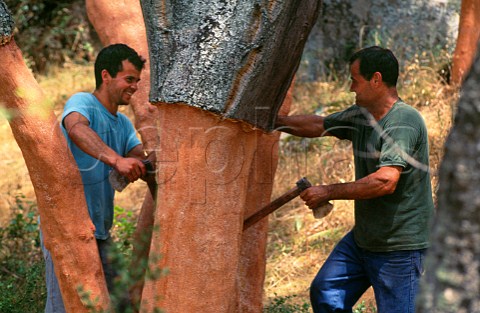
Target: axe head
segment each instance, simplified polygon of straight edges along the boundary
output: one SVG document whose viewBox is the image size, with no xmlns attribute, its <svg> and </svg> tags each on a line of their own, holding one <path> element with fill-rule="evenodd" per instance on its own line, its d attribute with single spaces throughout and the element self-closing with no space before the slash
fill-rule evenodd
<svg viewBox="0 0 480 313">
<path fill-rule="evenodd" d="M 328 215 L 333 209 L 333 205 L 329 202 L 325 202 L 318 207 L 313 209 L 313 214 L 316 219 L 320 219 Z M 310 182 L 308 181 L 306 177 L 303 177 L 303 178 L 298 181 L 297 181 L 296 185 L 299 190 L 302 191 L 312 186 Z"/>
<path fill-rule="evenodd" d="M 303 177 L 303 178 L 296 182 L 296 184 L 297 188 L 301 191 L 305 190 L 313 185 L 308 181 L 306 177 Z"/>
</svg>

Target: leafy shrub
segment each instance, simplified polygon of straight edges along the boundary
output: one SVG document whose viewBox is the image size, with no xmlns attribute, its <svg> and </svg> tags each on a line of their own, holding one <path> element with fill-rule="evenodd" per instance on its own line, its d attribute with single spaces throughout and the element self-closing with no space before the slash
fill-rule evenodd
<svg viewBox="0 0 480 313">
<path fill-rule="evenodd" d="M 114 217 L 112 233 L 114 244 L 109 255 L 119 276 L 115 280 L 113 289 L 110 294 L 110 299 L 119 312 L 130 313 L 136 312 L 129 301 L 129 297 L 128 290 L 141 279 L 149 280 L 153 279 L 157 279 L 167 274 L 167 270 L 149 266 L 149 261 L 155 264 L 161 256 L 150 255 L 148 259 L 140 259 L 134 262 L 133 249 L 133 237 L 136 227 L 136 221 L 137 217 L 131 210 L 127 210 L 119 206 L 115 206 L 114 211 Z M 151 237 L 147 236 L 143 238 L 138 238 L 143 242 L 135 244 L 148 245 Z M 162 313 L 161 309 L 155 308 L 154 313 Z"/>
<path fill-rule="evenodd" d="M 365 301 L 362 301 L 354 308 L 353 313 L 373 313 L 377 312 L 377 310 L 375 306 L 371 304 L 366 305 Z"/>
<path fill-rule="evenodd" d="M 2 290 L 2 295 L 0 298 L 0 312 L 10 313 L 39 312 L 43 310 L 46 294 L 44 280 L 44 265 L 39 240 L 39 236 L 37 218 L 37 208 L 35 203 L 28 201 L 22 196 L 16 196 L 16 201 L 15 205 L 12 209 L 12 217 L 9 223 L 4 227 L 0 227 L 0 290 Z"/>
<path fill-rule="evenodd" d="M 45 72 L 51 64 L 63 65 L 66 61 L 90 61 L 94 59 L 94 46 L 99 44 L 96 34 L 87 19 L 84 1 L 71 1 L 63 0 L 59 1 L 43 0 L 6 0 L 5 2 L 11 12 L 15 22 L 16 30 L 14 34 L 15 40 L 21 49 L 29 67 L 35 72 L 40 73 Z"/>
<path fill-rule="evenodd" d="M 18 194 L 15 205 L 11 211 L 12 216 L 8 224 L 0 228 L 0 290 L 2 290 L 2 297 L 0 297 L 0 312 L 8 313 L 43 312 L 46 298 L 45 277 L 45 268 L 39 240 L 38 211 L 36 203 L 26 200 L 24 196 Z M 140 267 L 147 267 L 147 260 L 143 260 L 139 267 L 134 269 L 131 268 L 132 254 L 132 238 L 135 227 L 136 218 L 133 213 L 117 206 L 115 209 L 114 228 L 112 232 L 114 244 L 110 254 L 120 276 L 115 283 L 114 289 L 110 296 L 114 306 L 122 308 L 122 312 L 133 312 L 131 306 L 126 302 L 127 290 L 140 274 Z M 89 298 L 89 292 L 80 289 L 79 292 L 85 302 L 93 310 L 95 301 Z M 165 274 L 165 270 L 155 270 L 149 269 L 146 274 L 147 279 L 153 279 Z M 158 308 L 155 312 L 162 312 Z"/>
<path fill-rule="evenodd" d="M 304 302 L 300 304 L 293 303 L 296 297 L 295 295 L 291 296 L 286 296 L 278 297 L 274 298 L 270 304 L 264 308 L 263 312 L 266 313 L 306 313 L 310 312 L 310 306 L 308 303 Z"/>
</svg>

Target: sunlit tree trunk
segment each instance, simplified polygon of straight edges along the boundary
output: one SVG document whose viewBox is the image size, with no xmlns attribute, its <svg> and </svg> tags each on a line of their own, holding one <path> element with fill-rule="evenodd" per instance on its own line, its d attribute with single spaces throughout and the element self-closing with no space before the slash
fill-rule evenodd
<svg viewBox="0 0 480 313">
<path fill-rule="evenodd" d="M 147 47 L 143 17 L 139 7 L 132 3 L 104 1 L 93 1 L 87 0 L 87 11 L 90 19 L 97 31 L 104 45 L 119 42 L 127 43 L 144 55 Z M 266 248 L 268 220 L 266 219 L 244 233 L 242 237 L 242 251 L 239 263 L 238 281 L 240 290 L 239 312 L 258 312 L 262 310 L 263 292 L 266 260 L 265 255 Z M 266 134 L 259 137 L 255 154 L 254 163 L 250 171 L 248 190 L 248 203 L 245 211 L 247 216 L 251 214 L 265 204 L 269 202 L 276 165 L 277 155 L 276 148 L 279 134 Z M 143 206 L 137 227 L 138 244 L 134 247 L 141 247 L 145 240 L 145 235 L 153 222 L 151 197 L 147 193 L 147 198 Z M 149 80 L 149 70 L 142 74 L 142 81 L 141 92 L 137 93 L 132 104 L 136 115 L 140 112 L 147 111 L 142 108 L 148 105 L 147 88 Z M 156 129 L 156 124 L 152 122 L 157 116 L 155 110 L 150 109 L 146 117 L 137 120 L 136 126 L 140 131 Z M 285 115 L 291 103 L 291 93 L 283 107 Z M 114 32 L 106 26 L 114 21 L 117 26 Z M 142 288 L 142 283 L 136 285 L 140 290 L 134 288 L 134 299 Z M 146 136 L 142 133 L 143 140 L 151 141 L 156 136 Z M 141 255 L 148 254 L 148 249 L 145 249 Z M 102 18 L 104 16 L 110 16 L 109 20 Z M 147 146 L 157 146 L 153 142 Z M 135 252 L 139 252 L 143 249 L 137 248 Z M 124 15 L 128 12 L 128 18 Z M 140 259 L 139 255 L 135 256 Z"/>
<path fill-rule="evenodd" d="M 238 3 L 219 1 L 148 1 L 142 2 L 150 53 L 152 84 L 150 100 L 159 107 L 158 129 L 160 141 L 157 162 L 159 168 L 157 206 L 154 223 L 160 228 L 153 236 L 151 253 L 164 256 L 160 262 L 152 260 L 153 265 L 169 268 L 168 276 L 146 284 L 142 300 L 142 310 L 151 311 L 155 305 L 169 312 L 239 312 L 247 306 L 241 298 L 242 273 L 247 273 L 249 266 L 241 260 L 241 255 L 251 257 L 260 267 L 264 267 L 264 255 L 241 244 L 243 239 L 250 240 L 250 248 L 256 239 L 263 249 L 266 226 L 259 225 L 258 232 L 243 237 L 242 226 L 245 215 L 268 201 L 271 189 L 271 178 L 254 171 L 255 156 L 257 152 L 267 155 L 268 172 L 275 163 L 275 139 L 267 140 L 262 130 L 271 130 L 299 62 L 304 44 L 318 12 L 320 1 L 253 1 Z M 256 294 L 261 292 L 257 282 L 263 282 L 264 269 L 256 272 Z M 257 313 L 261 311 L 261 306 L 256 306 Z"/>
<path fill-rule="evenodd" d="M 456 85 L 460 85 L 471 67 L 475 57 L 477 49 L 477 44 L 480 38 L 480 0 L 462 0 L 459 29 L 456 47 L 454 52 L 453 59 L 451 79 L 452 83 Z"/>
<path fill-rule="evenodd" d="M 2 61 L 0 80 L 0 105 L 7 110 L 11 116 L 9 122 L 15 139 L 21 150 L 28 169 L 37 199 L 45 245 L 50 250 L 67 312 L 77 313 L 90 312 L 89 306 L 91 305 L 98 310 L 106 310 L 109 306 L 109 297 L 94 236 L 94 227 L 89 217 L 80 175 L 52 109 L 30 71 L 24 63 L 21 52 L 11 37 L 13 23 L 4 3 L 0 0 L 0 15 L 1 35 L 0 57 Z M 89 301 L 83 303 L 78 288 L 90 293 Z"/>
<path fill-rule="evenodd" d="M 438 194 L 438 207 L 432 233 L 432 245 L 427 256 L 425 279 L 423 283 L 418 312 L 433 313 L 463 313 L 480 311 L 480 230 L 480 205 L 478 187 L 480 183 L 480 160 L 478 156 L 480 141 L 480 131 L 478 126 L 480 122 L 480 57 L 477 56 L 475 63 L 463 86 L 463 90 L 453 127 L 445 145 L 445 155 L 440 170 L 440 178 Z"/>
<path fill-rule="evenodd" d="M 262 312 L 263 308 L 263 291 L 266 267 L 266 254 L 268 227 L 268 218 L 265 218 L 243 232 L 240 254 L 239 270 L 237 275 L 238 285 L 240 292 L 240 298 L 237 312 L 248 313 Z M 244 216 L 247 217 L 255 213 L 261 208 L 270 202 L 274 178 L 278 162 L 278 146 L 279 132 L 274 132 L 269 134 L 263 134 L 258 138 L 256 150 L 248 181 L 248 190 Z M 288 115 L 293 99 L 292 93 L 293 83 L 278 114 L 283 115 Z"/>
<path fill-rule="evenodd" d="M 156 148 L 159 173 L 159 183 L 156 222 L 161 232 L 154 235 L 152 246 L 155 255 L 162 254 L 164 263 L 160 264 L 169 268 L 171 273 L 157 282 L 149 283 L 142 297 L 142 311 L 157 305 L 170 311 L 261 312 L 262 293 L 265 265 L 266 220 L 242 235 L 241 223 L 245 214 L 249 214 L 269 201 L 277 157 L 275 149 L 278 135 L 265 133 L 253 129 L 249 124 L 230 121 L 188 106 L 171 106 L 163 102 L 158 112 L 150 109 L 136 124 L 137 128 L 157 131 L 161 142 L 151 141 Z M 229 113 L 231 118 L 244 119 L 263 128 L 270 128 L 296 68 L 303 45 L 316 12 L 316 7 L 307 14 L 309 21 L 299 33 L 298 29 L 292 33 L 293 42 L 285 39 L 283 34 L 277 38 L 293 51 L 273 65 L 262 59 L 261 48 L 271 46 L 261 35 L 267 26 L 272 25 L 285 7 L 273 1 L 263 11 L 258 3 L 251 16 L 252 26 L 246 32 L 245 43 L 252 45 L 246 48 L 245 61 L 236 68 L 228 68 L 224 74 L 235 87 L 232 93 L 246 93 L 245 89 L 255 90 L 248 76 L 255 67 L 278 67 L 278 73 L 269 73 L 275 77 L 270 84 L 277 82 L 278 88 L 261 89 L 270 97 L 266 102 L 264 98 L 249 103 L 250 107 L 239 111 L 240 94 L 230 101 L 239 107 Z M 105 45 L 117 42 L 127 43 L 144 55 L 146 44 L 141 42 L 145 32 L 136 5 L 124 2 L 86 1 L 89 17 Z M 165 55 L 184 52 L 179 51 L 163 51 L 161 55 L 151 51 L 152 69 L 169 65 L 162 63 Z M 208 68 L 197 80 L 210 80 L 219 74 Z M 146 105 L 146 90 L 141 85 L 142 93 L 136 95 L 141 107 Z M 165 8 L 181 10 L 181 3 L 168 2 Z M 161 10 L 153 12 L 161 15 L 149 15 L 152 20 L 165 18 Z M 174 87 L 185 89 L 188 83 L 171 80 L 170 84 L 182 83 Z M 208 85 L 197 91 L 206 94 L 210 92 Z M 267 30 L 270 35 L 275 34 L 275 26 Z M 135 100 L 132 104 L 136 115 L 138 105 Z M 179 27 L 179 34 L 190 35 Z M 201 4 L 192 9 L 199 10 L 196 14 L 200 14 Z M 148 81 L 148 76 L 142 75 L 142 82 Z M 118 25 L 113 32 L 108 25 Z M 242 118 L 234 116 L 235 112 L 241 112 Z M 268 56 L 279 52 L 267 51 Z M 215 1 L 210 1 L 210 6 L 215 7 Z M 196 53 L 209 53 L 200 49 Z M 232 47 L 239 43 L 232 40 Z M 216 90 L 221 86 L 210 86 Z M 247 40 L 257 40 L 254 44 Z M 263 77 L 263 85 L 268 78 Z M 203 40 L 208 41 L 208 34 Z M 159 297 L 164 299 L 157 303 Z"/>
</svg>

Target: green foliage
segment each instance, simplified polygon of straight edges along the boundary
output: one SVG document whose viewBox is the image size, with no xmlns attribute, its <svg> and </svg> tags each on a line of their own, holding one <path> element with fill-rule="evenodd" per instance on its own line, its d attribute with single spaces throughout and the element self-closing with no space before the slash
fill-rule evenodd
<svg viewBox="0 0 480 313">
<path fill-rule="evenodd" d="M 0 289 L 2 293 L 0 300 L 0 312 L 8 313 L 42 312 L 45 305 L 46 292 L 45 288 L 44 263 L 40 246 L 37 205 L 33 202 L 26 200 L 24 196 L 17 195 L 15 205 L 12 209 L 12 216 L 8 224 L 0 228 Z M 147 269 L 145 279 L 156 279 L 167 273 L 166 269 L 148 268 L 148 260 L 144 259 L 140 261 L 137 267 L 132 268 L 132 237 L 135 230 L 135 215 L 120 207 L 115 207 L 114 228 L 113 232 L 114 242 L 110 256 L 119 275 L 114 285 L 114 289 L 110 295 L 113 305 L 125 313 L 135 312 L 127 301 L 128 291 L 132 284 L 143 275 L 143 269 Z M 96 313 L 95 306 L 99 299 L 91 299 L 91 294 L 88 290 L 84 290 L 80 287 L 78 291 L 84 304 L 92 313 Z M 159 309 L 155 310 L 159 313 L 163 311 Z M 154 258 L 153 263 L 159 258 Z"/>
<path fill-rule="evenodd" d="M 44 72 L 52 64 L 62 65 L 67 61 L 89 61 L 93 60 L 94 46 L 98 41 L 86 17 L 84 1 L 71 1 L 63 0 L 59 1 L 43 0 L 6 0 L 5 2 L 12 13 L 16 26 L 15 39 L 22 51 L 27 63 L 34 72 Z"/>
<path fill-rule="evenodd" d="M 114 236 L 116 249 L 121 253 L 130 256 L 132 248 L 132 244 L 131 240 L 136 227 L 135 228 L 136 218 L 132 211 L 125 210 L 125 209 L 119 206 L 115 206 L 114 209 L 113 235 Z"/>
<path fill-rule="evenodd" d="M 376 313 L 377 311 L 376 307 L 374 305 L 370 304 L 366 305 L 365 301 L 363 301 L 357 305 L 353 310 L 353 313 Z"/>
<path fill-rule="evenodd" d="M 132 265 L 134 261 L 133 250 L 133 237 L 136 227 L 136 217 L 132 211 L 128 211 L 120 206 L 115 206 L 114 211 L 114 219 L 112 233 L 114 244 L 109 254 L 111 260 L 118 275 L 114 283 L 113 289 L 110 293 L 110 298 L 114 307 L 120 312 L 127 313 L 136 312 L 129 301 L 128 290 L 137 282 L 145 277 L 145 280 L 157 279 L 167 274 L 167 270 L 149 266 L 149 262 L 155 265 L 161 256 L 150 255 L 148 259 L 144 258 L 137 260 L 135 266 Z M 135 242 L 139 245 L 150 245 L 150 236 L 138 239 L 142 242 Z M 155 308 L 155 313 L 161 313 L 161 309 Z"/>
<path fill-rule="evenodd" d="M 269 305 L 264 308 L 263 312 L 266 313 L 306 313 L 310 312 L 310 306 L 306 301 L 301 304 L 293 303 L 296 297 L 294 294 L 293 296 L 275 297 Z"/>
<path fill-rule="evenodd" d="M 0 227 L 0 290 L 2 290 L 2 295 L 0 298 L 0 312 L 9 313 L 39 312 L 43 310 L 45 300 L 44 273 L 44 264 L 39 242 L 39 236 L 37 218 L 37 206 L 20 195 L 16 197 L 16 204 L 12 209 L 12 217 L 9 223 L 4 227 Z"/>
</svg>

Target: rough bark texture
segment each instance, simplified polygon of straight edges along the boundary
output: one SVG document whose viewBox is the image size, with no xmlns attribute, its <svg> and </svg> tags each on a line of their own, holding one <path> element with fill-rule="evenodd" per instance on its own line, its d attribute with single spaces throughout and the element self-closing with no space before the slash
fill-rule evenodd
<svg viewBox="0 0 480 313">
<path fill-rule="evenodd" d="M 91 300 L 98 298 L 96 309 L 105 310 L 109 307 L 109 299 L 94 235 L 94 227 L 89 218 L 80 175 L 55 117 L 34 77 L 23 61 L 22 55 L 13 39 L 6 44 L 7 32 L 2 35 L 4 45 L 0 46 L 0 57 L 2 61 L 0 80 L 0 98 L 2 105 L 14 115 L 9 122 L 14 136 L 23 154 L 35 192 L 37 199 L 45 245 L 51 252 L 65 303 L 67 312 L 89 312 L 87 304 L 83 304 L 76 288 L 80 287 L 91 294 Z M 0 27 L 3 32 L 7 29 L 5 22 L 8 17 L 4 3 L 0 1 Z"/>
<path fill-rule="evenodd" d="M 460 17 L 459 29 L 456 47 L 454 52 L 451 79 L 452 84 L 460 85 L 468 72 L 475 58 L 477 48 L 477 44 L 480 38 L 480 0 L 462 0 L 462 4 L 461 8 Z"/>
<path fill-rule="evenodd" d="M 141 1 L 145 18 L 150 52 L 156 59 L 151 68 L 152 74 L 155 78 L 150 95 L 151 102 L 160 103 L 183 103 L 219 114 L 225 117 L 245 121 L 262 129 L 271 130 L 274 124 L 275 117 L 282 103 L 297 67 L 309 32 L 317 16 L 320 4 L 320 0 L 296 1 L 255 1 L 234 2 L 219 0 L 201 0 L 197 1 L 179 0 Z"/>
<path fill-rule="evenodd" d="M 480 196 L 478 189 L 480 182 L 480 161 L 479 156 L 480 130 L 478 126 L 480 122 L 480 93 L 478 87 L 480 83 L 480 59 L 477 55 L 474 67 L 465 82 L 454 125 L 446 142 L 444 159 L 440 169 L 440 187 L 438 191 L 438 206 L 436 218 L 433 224 L 432 246 L 427 257 L 426 274 L 422 289 L 418 312 L 438 313 L 457 313 L 480 312 L 480 245 Z"/>
</svg>

